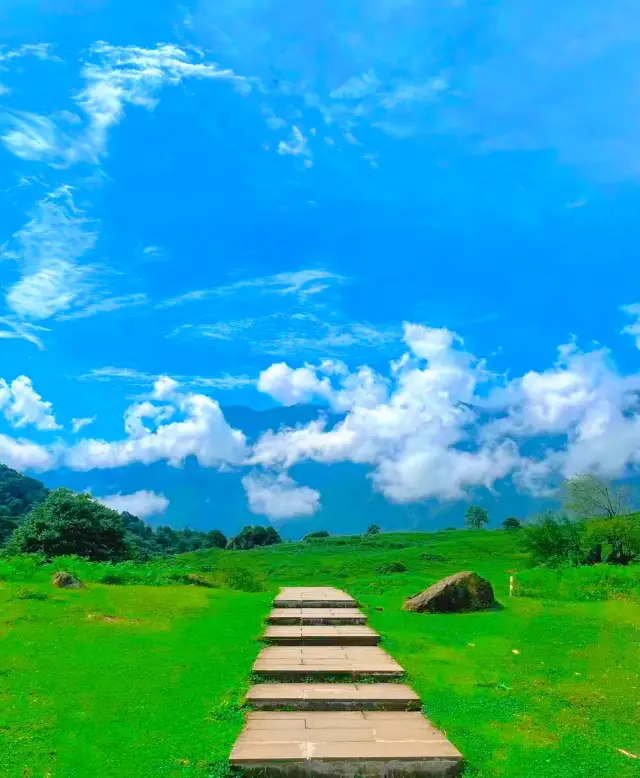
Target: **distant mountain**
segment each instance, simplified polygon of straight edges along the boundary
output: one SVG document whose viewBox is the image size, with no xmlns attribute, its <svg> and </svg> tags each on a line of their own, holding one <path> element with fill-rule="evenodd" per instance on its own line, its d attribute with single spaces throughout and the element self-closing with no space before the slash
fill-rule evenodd
<svg viewBox="0 0 640 778">
<path fill-rule="evenodd" d="M 268 523 L 267 519 L 250 513 L 241 480 L 245 470 L 222 472 L 200 467 L 194 459 L 189 459 L 182 468 L 173 468 L 164 463 L 149 465 L 135 465 L 113 470 L 97 470 L 81 473 L 65 469 L 45 474 L 42 479 L 48 487 L 66 486 L 79 491 L 89 489 L 96 497 L 118 493 L 129 494 L 145 488 L 163 494 L 171 501 L 167 513 L 148 519 L 151 524 L 168 524 L 177 528 L 186 526 L 203 530 L 217 528 L 232 536 L 245 524 Z M 439 503 L 435 501 L 403 506 L 390 504 L 381 494 L 375 492 L 367 475 L 371 468 L 347 463 L 328 465 L 305 463 L 292 468 L 291 474 L 298 482 L 316 489 L 321 493 L 322 508 L 314 517 L 279 523 L 278 528 L 283 537 L 294 539 L 314 530 L 325 529 L 333 533 L 358 533 L 374 522 L 387 531 L 406 529 L 435 529 L 451 526 L 461 527 L 467 503 Z M 225 416 L 231 425 L 242 430 L 252 441 L 267 430 L 307 423 L 318 417 L 318 406 L 298 405 L 260 410 L 239 406 L 224 407 Z M 510 514 L 523 518 L 548 507 L 549 503 L 520 494 L 510 484 L 504 484 L 496 496 L 480 489 L 472 500 L 488 510 L 493 524 L 498 525 Z M 340 416 L 329 414 L 330 423 L 339 420 Z"/>
</svg>

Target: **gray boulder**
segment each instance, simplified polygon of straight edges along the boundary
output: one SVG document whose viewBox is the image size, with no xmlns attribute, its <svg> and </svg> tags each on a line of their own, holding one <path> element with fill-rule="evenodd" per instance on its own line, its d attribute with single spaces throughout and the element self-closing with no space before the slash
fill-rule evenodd
<svg viewBox="0 0 640 778">
<path fill-rule="evenodd" d="M 406 600 L 402 610 L 420 612 L 443 613 L 476 611 L 499 607 L 495 599 L 492 587 L 490 583 L 473 572 L 465 571 L 450 576 L 434 584 L 424 591 Z"/>
<path fill-rule="evenodd" d="M 64 571 L 59 571 L 53 574 L 52 582 L 53 586 L 59 588 L 76 589 L 81 587 L 80 581 L 71 573 Z"/>
</svg>

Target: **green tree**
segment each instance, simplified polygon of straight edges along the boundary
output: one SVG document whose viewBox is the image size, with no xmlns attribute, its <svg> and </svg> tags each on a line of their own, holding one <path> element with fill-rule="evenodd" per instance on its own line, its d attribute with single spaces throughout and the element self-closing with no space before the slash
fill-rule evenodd
<svg viewBox="0 0 640 778">
<path fill-rule="evenodd" d="M 227 545 L 227 539 L 223 533 L 219 529 L 214 529 L 204 534 L 203 543 L 202 548 L 217 548 L 224 549 Z"/>
<path fill-rule="evenodd" d="M 59 488 L 49 494 L 47 498 L 30 512 L 24 521 L 13 533 L 8 544 L 8 553 L 44 553 L 48 559 L 60 555 L 77 555 L 100 561 L 117 561 L 126 557 L 125 526 L 119 513 L 95 501 L 87 494 L 76 494 L 66 488 Z"/>
<path fill-rule="evenodd" d="M 265 527 L 259 525 L 253 526 L 249 525 L 242 528 L 241 532 L 229 541 L 227 548 L 231 550 L 248 550 L 255 547 L 272 545 L 282 542 L 282 539 L 277 531 L 271 526 Z"/>
<path fill-rule="evenodd" d="M 371 524 L 367 529 L 365 533 L 367 535 L 375 535 L 380 534 L 381 530 L 379 525 L 375 524 Z"/>
<path fill-rule="evenodd" d="M 612 518 L 630 513 L 633 497 L 631 489 L 626 486 L 617 486 L 592 474 L 586 473 L 567 479 L 564 485 L 564 508 L 582 518 L 594 518 L 599 517 Z"/>
<path fill-rule="evenodd" d="M 516 530 L 521 528 L 521 523 L 519 519 L 515 517 L 511 516 L 505 519 L 502 523 L 503 528 L 509 530 Z"/>
<path fill-rule="evenodd" d="M 472 529 L 482 529 L 485 524 L 488 524 L 489 520 L 488 512 L 484 509 L 478 506 L 469 506 L 466 511 L 465 516 L 465 520 L 468 527 Z"/>
<path fill-rule="evenodd" d="M 609 519 L 591 519 L 586 524 L 586 533 L 585 542 L 588 549 L 599 548 L 601 553 L 604 548 L 606 555 L 606 563 L 626 565 L 640 555 L 640 522 L 636 517 L 626 516 Z"/>
</svg>

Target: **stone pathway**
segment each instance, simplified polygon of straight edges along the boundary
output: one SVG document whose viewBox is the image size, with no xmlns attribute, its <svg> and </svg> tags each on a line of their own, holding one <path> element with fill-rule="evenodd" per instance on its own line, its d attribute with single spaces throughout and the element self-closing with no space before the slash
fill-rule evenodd
<svg viewBox="0 0 640 778">
<path fill-rule="evenodd" d="M 419 697 L 405 684 L 374 682 L 403 676 L 403 668 L 376 644 L 380 636 L 364 624 L 365 619 L 352 598 L 342 591 L 328 587 L 295 587 L 283 589 L 275 600 L 264 639 L 274 643 L 261 651 L 253 667 L 254 675 L 266 681 L 252 686 L 246 697 L 252 710 L 230 756 L 230 763 L 249 775 L 262 776 L 365 778 L 402 778 L 412 776 L 447 778 L 458 775 L 462 765 L 462 756 L 449 741 L 421 715 Z M 318 683 L 337 676 L 349 682 Z M 337 611 L 350 616 L 341 620 Z M 374 680 L 362 684 L 359 679 Z"/>
</svg>

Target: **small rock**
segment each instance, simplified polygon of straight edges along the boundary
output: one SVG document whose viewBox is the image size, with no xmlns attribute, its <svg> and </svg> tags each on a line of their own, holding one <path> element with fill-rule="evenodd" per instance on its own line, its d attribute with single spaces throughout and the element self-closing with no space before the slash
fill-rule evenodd
<svg viewBox="0 0 640 778">
<path fill-rule="evenodd" d="M 490 583 L 473 572 L 465 571 L 450 576 L 434 584 L 426 590 L 406 600 L 403 606 L 403 610 L 419 612 L 446 613 L 484 610 L 498 607 L 492 588 Z"/>
<path fill-rule="evenodd" d="M 81 582 L 71 573 L 64 571 L 60 571 L 53 574 L 52 585 L 58 588 L 76 589 L 81 587 Z"/>
</svg>

